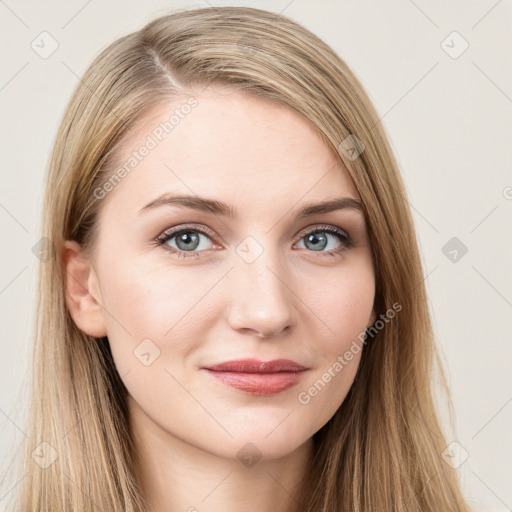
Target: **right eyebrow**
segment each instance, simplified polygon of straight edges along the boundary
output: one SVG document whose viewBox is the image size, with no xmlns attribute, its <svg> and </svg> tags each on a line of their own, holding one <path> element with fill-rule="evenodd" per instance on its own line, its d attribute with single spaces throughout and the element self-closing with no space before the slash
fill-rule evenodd
<svg viewBox="0 0 512 512">
<path fill-rule="evenodd" d="M 189 195 L 180 195 L 162 194 L 162 195 L 153 200 L 140 209 L 138 213 L 140 214 L 164 205 L 178 206 L 193 209 L 200 211 L 226 216 L 233 218 L 237 216 L 237 211 L 222 201 L 210 199 Z"/>
</svg>

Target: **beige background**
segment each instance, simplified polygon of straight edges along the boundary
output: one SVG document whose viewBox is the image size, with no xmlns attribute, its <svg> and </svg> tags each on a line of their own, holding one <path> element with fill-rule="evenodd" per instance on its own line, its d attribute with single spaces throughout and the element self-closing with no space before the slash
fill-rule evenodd
<svg viewBox="0 0 512 512">
<path fill-rule="evenodd" d="M 510 374 L 512 355 L 511 331 L 512 323 L 512 241 L 510 223 L 512 216 L 512 70 L 511 63 L 512 31 L 512 3 L 508 1 L 329 1 L 294 0 L 230 2 L 117 1 L 101 2 L 94 0 L 50 1 L 0 0 L 0 19 L 3 63 L 0 70 L 1 152 L 0 227 L 2 242 L 0 269 L 0 309 L 2 333 L 0 344 L 0 470 L 6 481 L 0 489 L 0 510 L 17 482 L 7 467 L 13 444 L 21 439 L 26 402 L 22 386 L 26 382 L 30 366 L 37 261 L 31 249 L 38 242 L 43 178 L 57 127 L 72 90 L 95 56 L 110 42 L 175 7 L 217 5 L 248 5 L 281 12 L 300 22 L 333 46 L 361 79 L 382 117 L 404 174 L 420 240 L 434 324 L 449 374 L 458 426 L 456 456 L 470 455 L 458 468 L 467 495 L 477 510 L 507 511 L 512 508 L 512 390 Z M 57 50 L 45 59 L 33 49 L 43 37 L 50 49 L 50 36 L 59 44 Z M 454 236 L 459 247 L 446 245 Z M 461 257 L 461 242 L 469 251 Z"/>
</svg>

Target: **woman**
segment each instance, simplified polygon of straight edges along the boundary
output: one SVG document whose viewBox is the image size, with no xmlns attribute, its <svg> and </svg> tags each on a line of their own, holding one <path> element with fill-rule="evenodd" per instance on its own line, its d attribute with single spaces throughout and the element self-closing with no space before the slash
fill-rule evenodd
<svg viewBox="0 0 512 512">
<path fill-rule="evenodd" d="M 331 48 L 300 25 L 280 15 L 253 8 L 218 7 L 169 14 L 114 42 L 92 63 L 71 99 L 58 133 L 50 165 L 43 214 L 43 234 L 52 257 L 42 259 L 32 405 L 26 450 L 27 464 L 17 510 L 131 511 L 236 510 L 439 512 L 468 510 L 454 472 L 440 456 L 446 447 L 430 389 L 436 357 L 417 242 L 402 180 L 378 116 L 357 78 Z"/>
</svg>

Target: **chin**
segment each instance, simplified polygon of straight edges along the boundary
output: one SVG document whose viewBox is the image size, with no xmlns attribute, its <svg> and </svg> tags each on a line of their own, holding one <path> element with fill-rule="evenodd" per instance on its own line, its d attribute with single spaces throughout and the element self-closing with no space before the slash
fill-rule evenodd
<svg viewBox="0 0 512 512">
<path fill-rule="evenodd" d="M 267 427 L 259 429 L 254 427 L 249 431 L 245 430 L 237 434 L 231 430 L 234 438 L 229 440 L 230 449 L 229 457 L 238 459 L 248 467 L 251 467 L 251 460 L 269 461 L 279 459 L 288 456 L 302 446 L 313 436 L 308 432 L 298 432 L 292 435 L 288 426 L 286 427 L 281 426 L 272 432 Z M 249 461 L 246 465 L 244 461 Z M 277 431 L 281 428 L 281 432 Z"/>
</svg>

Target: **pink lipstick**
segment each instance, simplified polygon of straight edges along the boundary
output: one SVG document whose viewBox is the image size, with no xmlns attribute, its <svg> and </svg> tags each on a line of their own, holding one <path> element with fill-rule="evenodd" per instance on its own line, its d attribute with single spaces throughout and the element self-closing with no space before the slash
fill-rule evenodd
<svg viewBox="0 0 512 512">
<path fill-rule="evenodd" d="M 244 359 L 225 362 L 204 368 L 211 375 L 219 381 L 234 388 L 256 395 L 267 395 L 276 394 L 285 390 L 293 386 L 298 383 L 304 373 L 308 368 L 293 361 L 286 359 L 279 359 L 271 361 L 261 361 L 254 359 Z"/>
</svg>

